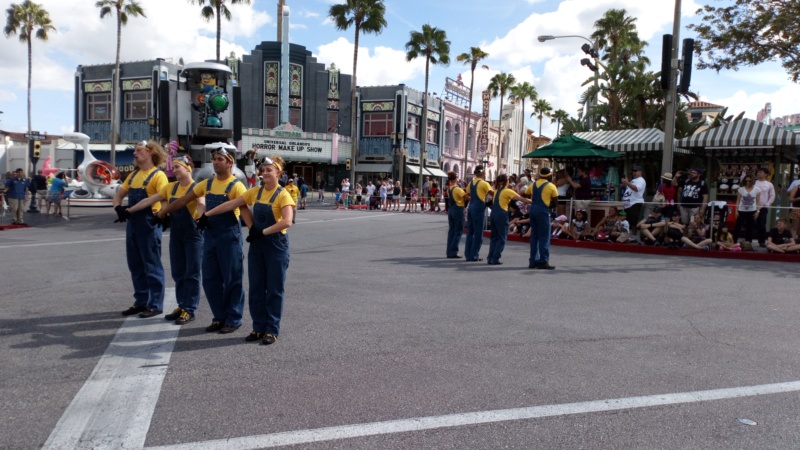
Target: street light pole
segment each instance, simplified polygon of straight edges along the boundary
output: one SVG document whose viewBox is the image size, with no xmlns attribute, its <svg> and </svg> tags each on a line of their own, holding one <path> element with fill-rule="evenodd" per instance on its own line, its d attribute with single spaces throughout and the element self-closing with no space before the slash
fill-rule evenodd
<svg viewBox="0 0 800 450">
<path fill-rule="evenodd" d="M 677 76 L 679 43 L 681 0 L 675 0 L 675 4 L 673 28 L 673 44 L 671 56 L 670 72 L 669 77 L 670 81 L 666 104 L 666 111 L 661 173 L 672 173 L 673 155 L 674 147 L 673 149 L 677 106 L 678 102 L 677 95 Z"/>
<path fill-rule="evenodd" d="M 559 36 L 547 35 L 541 35 L 537 37 L 539 42 L 544 42 L 560 38 L 578 38 L 586 40 L 591 46 L 588 50 L 583 45 L 582 50 L 594 58 L 594 66 L 589 68 L 595 72 L 594 82 L 595 92 L 590 101 L 590 112 L 587 116 L 587 120 L 590 131 L 594 131 L 594 115 L 592 109 L 596 107 L 597 103 L 597 96 L 599 92 L 599 53 L 599 44 L 590 40 L 591 39 L 578 35 L 563 35 Z M 586 65 L 583 60 L 581 60 L 582 65 Z"/>
</svg>

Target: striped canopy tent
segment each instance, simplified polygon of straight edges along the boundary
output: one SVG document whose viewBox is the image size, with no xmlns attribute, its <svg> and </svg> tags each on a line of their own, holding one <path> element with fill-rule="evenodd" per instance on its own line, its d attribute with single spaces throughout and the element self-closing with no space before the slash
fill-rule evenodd
<svg viewBox="0 0 800 450">
<path fill-rule="evenodd" d="M 575 133 L 574 135 L 595 144 L 609 149 L 619 153 L 624 154 L 647 152 L 659 152 L 663 151 L 664 138 L 664 132 L 655 128 L 648 128 L 646 129 L 636 129 L 603 131 Z M 677 140 L 673 152 L 686 154 L 691 152 L 682 148 L 678 148 Z"/>
<path fill-rule="evenodd" d="M 741 119 L 722 126 L 709 129 L 695 135 L 680 140 L 678 145 L 684 148 L 702 150 L 709 156 L 724 155 L 741 150 L 752 153 L 762 153 L 767 156 L 780 156 L 789 161 L 796 161 L 800 152 L 800 135 L 774 126 L 764 124 L 751 119 Z"/>
</svg>

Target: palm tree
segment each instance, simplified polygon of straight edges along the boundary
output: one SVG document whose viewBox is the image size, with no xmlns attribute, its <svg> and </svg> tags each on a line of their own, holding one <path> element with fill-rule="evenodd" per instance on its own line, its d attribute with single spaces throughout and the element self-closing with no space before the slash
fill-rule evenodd
<svg viewBox="0 0 800 450">
<path fill-rule="evenodd" d="M 498 128 L 498 144 L 500 149 L 502 149 L 502 139 L 501 135 L 503 104 L 506 93 L 515 85 L 516 81 L 515 76 L 501 72 L 492 77 L 487 88 L 490 91 L 493 98 L 500 97 L 500 102 Z M 497 174 L 506 167 L 506 160 L 507 156 L 500 152 L 498 156 L 503 159 L 500 160 L 501 165 L 498 169 Z"/>
<path fill-rule="evenodd" d="M 48 33 L 57 31 L 53 25 L 48 12 L 40 5 L 29 0 L 25 0 L 22 4 L 11 4 L 6 11 L 7 15 L 7 22 L 3 32 L 8 38 L 19 32 L 19 41 L 27 44 L 28 56 L 27 102 L 28 133 L 30 134 L 32 130 L 31 109 L 32 63 L 32 40 L 34 36 L 38 39 L 46 42 L 49 38 Z"/>
<path fill-rule="evenodd" d="M 357 67 L 360 33 L 369 33 L 380 34 L 387 25 L 385 18 L 385 6 L 382 0 L 347 0 L 342 4 L 332 5 L 329 10 L 329 15 L 334 21 L 337 29 L 345 31 L 353 25 L 355 34 L 354 39 L 354 49 L 351 94 L 351 125 L 352 147 L 352 156 L 357 162 L 358 154 L 358 142 L 357 129 L 358 121 L 356 93 L 357 83 Z M 355 180 L 355 164 L 351 164 L 351 178 Z"/>
<path fill-rule="evenodd" d="M 531 114 L 532 118 L 534 116 L 538 117 L 540 124 L 539 131 L 539 135 L 541 138 L 543 117 L 546 116 L 550 117 L 550 112 L 552 111 L 552 107 L 547 100 L 543 99 L 539 99 L 535 101 L 533 106 L 535 111 Z"/>
<path fill-rule="evenodd" d="M 117 38 L 115 68 L 112 79 L 111 100 L 111 133 L 109 138 L 111 146 L 110 153 L 110 163 L 115 166 L 115 145 L 117 141 L 117 135 L 118 87 L 120 64 L 121 34 L 122 27 L 127 24 L 129 16 L 136 17 L 140 16 L 146 17 L 144 10 L 136 0 L 98 0 L 94 6 L 100 8 L 100 15 L 101 19 L 113 12 L 116 12 L 117 24 Z"/>
<path fill-rule="evenodd" d="M 469 132 L 471 129 L 471 123 L 472 103 L 474 83 L 474 72 L 480 62 L 485 59 L 490 55 L 478 47 L 471 47 L 469 53 L 463 53 L 457 56 L 456 60 L 470 66 L 471 79 L 470 80 L 470 97 L 469 101 L 468 112 L 470 115 L 467 122 L 467 129 L 465 135 L 465 144 L 464 149 L 465 153 L 464 158 L 464 180 L 467 176 L 467 161 L 469 141 Z M 482 69 L 489 69 L 487 65 L 482 65 Z"/>
<path fill-rule="evenodd" d="M 410 34 L 410 39 L 405 46 L 407 63 L 418 57 L 424 56 L 426 61 L 425 66 L 425 87 L 423 99 L 423 109 L 421 122 L 422 132 L 420 155 L 420 170 L 419 181 L 421 185 L 424 165 L 424 158 L 426 150 L 427 134 L 429 68 L 431 64 L 449 65 L 450 61 L 449 53 L 450 49 L 450 44 L 445 31 L 432 26 L 428 24 L 424 24 L 421 31 L 412 31 Z"/>
<path fill-rule="evenodd" d="M 520 101 L 522 108 L 522 119 L 523 117 L 522 129 L 520 132 L 521 141 L 519 146 L 524 147 L 524 140 L 527 136 L 525 123 L 525 101 L 529 99 L 535 102 L 538 98 L 538 93 L 535 87 L 527 81 L 511 86 L 509 98 L 510 101 Z"/>
<path fill-rule="evenodd" d="M 551 123 L 557 123 L 557 128 L 556 137 L 558 137 L 561 124 L 561 122 L 569 118 L 569 114 L 563 109 L 558 109 L 550 115 L 551 119 Z"/>
<path fill-rule="evenodd" d="M 220 61 L 221 20 L 223 15 L 227 21 L 231 21 L 231 13 L 226 4 L 228 1 L 231 5 L 238 4 L 250 4 L 252 0 L 189 0 L 193 4 L 197 4 L 202 6 L 201 15 L 206 21 L 210 21 L 212 18 L 216 18 L 216 61 Z M 209 5 L 205 5 L 207 1 Z"/>
</svg>

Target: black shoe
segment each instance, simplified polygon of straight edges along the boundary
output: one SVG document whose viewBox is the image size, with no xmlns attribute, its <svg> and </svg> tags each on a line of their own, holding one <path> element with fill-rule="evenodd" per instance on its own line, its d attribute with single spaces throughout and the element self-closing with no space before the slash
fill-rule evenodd
<svg viewBox="0 0 800 450">
<path fill-rule="evenodd" d="M 148 318 L 153 317 L 159 315 L 163 313 L 163 311 L 161 310 L 148 309 L 141 313 L 139 315 L 140 318 Z"/>
<path fill-rule="evenodd" d="M 195 320 L 195 316 L 187 311 L 181 309 L 181 313 L 179 317 L 175 320 L 175 324 L 178 325 L 184 325 L 190 322 Z"/>
<path fill-rule="evenodd" d="M 473 262 L 479 262 L 483 261 L 483 258 L 479 257 L 471 260 L 468 261 Z"/>
<path fill-rule="evenodd" d="M 171 313 L 164 316 L 164 319 L 169 321 L 173 321 L 179 318 L 180 317 L 183 310 L 182 308 L 175 308 Z"/>
<path fill-rule="evenodd" d="M 247 342 L 253 342 L 261 340 L 265 334 L 253 331 L 245 338 L 246 343 Z"/>
<path fill-rule="evenodd" d="M 528 269 L 538 269 L 541 264 L 529 264 Z"/>
<path fill-rule="evenodd" d="M 129 316 L 141 313 L 148 310 L 146 309 L 148 308 L 141 306 L 131 306 L 131 307 L 121 312 L 122 316 Z"/>
<path fill-rule="evenodd" d="M 219 332 L 221 334 L 227 334 L 232 333 L 240 328 L 240 324 L 239 326 L 237 326 L 226 325 L 220 329 Z"/>
<path fill-rule="evenodd" d="M 455 255 L 450 255 L 446 257 L 448 258 L 455 259 L 459 259 L 463 257 L 463 255 L 459 253 Z"/>
<path fill-rule="evenodd" d="M 270 334 L 265 334 L 262 340 L 261 344 L 264 345 L 269 345 L 274 344 L 277 340 L 277 336 Z"/>
<path fill-rule="evenodd" d="M 543 270 L 555 270 L 555 266 L 554 266 L 549 263 L 544 263 L 537 266 L 536 269 Z"/>
<path fill-rule="evenodd" d="M 487 264 L 490 265 L 502 265 L 503 263 L 499 261 L 487 261 Z"/>
<path fill-rule="evenodd" d="M 211 322 L 213 323 L 204 330 L 207 332 L 215 332 L 219 331 L 223 328 L 223 324 L 219 322 Z"/>
</svg>

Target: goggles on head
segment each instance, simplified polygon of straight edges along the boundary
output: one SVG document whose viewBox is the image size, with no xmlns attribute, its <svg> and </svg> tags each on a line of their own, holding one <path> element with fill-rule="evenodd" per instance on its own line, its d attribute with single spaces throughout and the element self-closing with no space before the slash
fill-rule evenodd
<svg viewBox="0 0 800 450">
<path fill-rule="evenodd" d="M 186 168 L 191 171 L 192 169 L 192 163 L 188 156 L 184 155 L 182 156 L 173 158 L 172 160 L 173 164 L 176 164 L 184 166 Z"/>
<path fill-rule="evenodd" d="M 220 147 L 220 148 L 213 149 L 211 152 L 212 156 L 219 154 L 229 159 L 233 160 L 234 158 L 233 154 L 229 153 L 225 148 Z"/>
<path fill-rule="evenodd" d="M 148 145 L 148 142 L 144 140 L 141 140 L 136 146 L 137 148 L 141 147 L 142 148 L 148 148 L 147 143 Z"/>
</svg>

